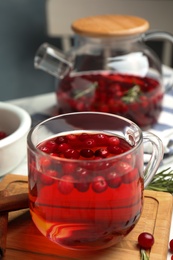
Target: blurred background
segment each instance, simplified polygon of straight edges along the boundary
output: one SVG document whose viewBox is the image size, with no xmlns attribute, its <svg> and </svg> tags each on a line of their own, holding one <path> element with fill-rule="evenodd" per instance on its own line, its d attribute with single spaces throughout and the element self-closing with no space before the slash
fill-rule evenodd
<svg viewBox="0 0 173 260">
<path fill-rule="evenodd" d="M 88 15 L 109 14 L 125 14 L 139 16 L 148 20 L 150 24 L 150 29 L 157 29 L 169 32 L 173 34 L 173 0 L 14 0 L 1 0 L 0 3 L 0 90 L 0 101 L 4 101 L 14 99 L 46 93 L 54 91 L 55 85 L 55 79 L 51 76 L 39 70 L 34 70 L 33 62 L 36 51 L 43 42 L 48 42 L 56 46 L 63 51 L 67 51 L 73 44 L 73 35 L 70 27 L 72 22 L 77 19 Z M 163 64 L 173 67 L 173 60 L 172 43 L 165 41 L 148 42 L 148 44 L 158 55 Z"/>
</svg>

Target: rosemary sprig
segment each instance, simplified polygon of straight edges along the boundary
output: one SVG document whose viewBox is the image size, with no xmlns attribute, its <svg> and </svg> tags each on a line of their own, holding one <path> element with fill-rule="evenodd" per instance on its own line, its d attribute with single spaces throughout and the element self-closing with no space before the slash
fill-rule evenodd
<svg viewBox="0 0 173 260">
<path fill-rule="evenodd" d="M 130 89 L 128 90 L 126 94 L 122 97 L 122 101 L 126 102 L 127 103 L 132 103 L 138 100 L 140 95 L 141 95 L 141 90 L 139 85 L 135 85 Z"/>
<path fill-rule="evenodd" d="M 173 193 L 173 169 L 171 169 L 171 167 L 168 168 L 156 174 L 153 179 L 150 183 L 146 188 L 148 190 L 160 191 L 165 192 Z"/>
<path fill-rule="evenodd" d="M 96 88 L 98 86 L 98 82 L 94 82 L 87 87 L 89 88 L 86 88 L 86 89 L 82 91 L 77 93 L 77 94 L 74 95 L 74 99 L 77 99 L 87 94 L 89 94 L 93 92 Z"/>
<path fill-rule="evenodd" d="M 141 259 L 142 260 L 149 260 L 148 254 L 147 256 L 145 249 L 144 251 L 144 249 L 140 249 Z"/>
</svg>

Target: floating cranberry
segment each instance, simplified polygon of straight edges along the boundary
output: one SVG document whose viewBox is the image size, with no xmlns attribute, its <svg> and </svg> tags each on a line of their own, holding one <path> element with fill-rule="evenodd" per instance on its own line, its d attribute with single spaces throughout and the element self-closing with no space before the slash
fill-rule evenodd
<svg viewBox="0 0 173 260">
<path fill-rule="evenodd" d="M 108 142 L 108 137 L 104 134 L 99 133 L 101 134 L 96 134 L 94 135 L 94 139 L 96 142 L 98 146 L 106 145 Z"/>
<path fill-rule="evenodd" d="M 118 146 L 120 143 L 120 139 L 117 137 L 110 137 L 108 140 L 109 144 L 114 146 Z"/>
<path fill-rule="evenodd" d="M 54 178 L 57 177 L 58 174 L 57 173 L 55 170 L 49 170 L 44 173 L 46 174 L 41 174 L 40 177 L 42 183 L 48 185 L 49 185 L 53 184 L 55 180 Z"/>
<path fill-rule="evenodd" d="M 77 179 L 83 179 L 83 178 L 87 179 L 89 177 L 89 173 L 87 169 L 80 167 L 76 169 L 75 176 Z"/>
<path fill-rule="evenodd" d="M 51 164 L 51 159 L 44 156 L 42 156 L 41 158 L 40 156 L 39 163 L 40 164 L 41 168 L 48 168 Z"/>
<path fill-rule="evenodd" d="M 64 157 L 68 159 L 78 159 L 80 156 L 80 154 L 77 150 L 73 149 L 69 149 L 71 148 L 67 149 L 64 153 Z"/>
<path fill-rule="evenodd" d="M 128 173 L 123 175 L 122 177 L 123 183 L 128 184 L 132 182 L 138 178 L 139 177 L 138 170 L 139 169 L 135 168 Z"/>
<path fill-rule="evenodd" d="M 74 178 L 70 175 L 66 175 L 62 177 L 58 184 L 58 188 L 61 193 L 64 194 L 70 194 L 72 191 L 74 187 L 73 181 L 74 183 Z"/>
<path fill-rule="evenodd" d="M 93 148 L 96 144 L 95 140 L 93 138 L 89 138 L 89 139 L 84 140 L 84 142 L 87 148 Z"/>
<path fill-rule="evenodd" d="M 106 158 L 109 154 L 108 150 L 106 149 L 108 148 L 101 148 L 95 151 L 95 156 L 97 157 Z"/>
<path fill-rule="evenodd" d="M 86 192 L 89 188 L 90 183 L 85 180 L 87 179 L 83 178 L 81 178 L 78 180 L 80 181 L 75 183 L 75 187 L 78 191 L 82 192 Z"/>
<path fill-rule="evenodd" d="M 75 171 L 76 167 L 75 163 L 66 162 L 68 163 L 63 163 L 62 166 L 62 170 L 63 174 L 68 175 L 72 175 Z"/>
<path fill-rule="evenodd" d="M 91 149 L 81 149 L 80 154 L 82 157 L 89 158 L 93 157 L 94 153 Z"/>
<path fill-rule="evenodd" d="M 46 146 L 47 148 L 50 152 L 48 153 L 53 152 L 54 152 L 57 146 L 56 142 L 53 140 L 49 140 L 46 142 Z"/>
<path fill-rule="evenodd" d="M 83 133 L 79 135 L 79 140 L 82 141 L 83 141 L 90 138 L 90 135 L 87 133 Z"/>
<path fill-rule="evenodd" d="M 98 176 L 94 178 L 92 183 L 92 187 L 93 191 L 97 192 L 95 193 L 99 193 L 103 192 L 107 189 L 108 185 L 104 177 L 100 176 Z"/>
<path fill-rule="evenodd" d="M 62 153 L 63 153 L 67 150 L 71 148 L 69 144 L 67 143 L 63 143 L 58 146 L 58 151 Z"/>
<path fill-rule="evenodd" d="M 145 232 L 141 233 L 138 237 L 138 243 L 141 248 L 147 250 L 152 248 L 150 247 L 152 247 L 154 243 L 154 239 L 153 235 L 147 232 Z"/>
<path fill-rule="evenodd" d="M 59 144 L 66 143 L 67 139 L 66 136 L 58 136 L 55 140 L 56 143 Z"/>
<path fill-rule="evenodd" d="M 116 155 L 119 154 L 123 153 L 123 149 L 120 147 L 116 145 L 110 145 L 107 147 L 108 151 L 109 152 Z"/>
<path fill-rule="evenodd" d="M 121 185 L 122 181 L 121 177 L 119 176 L 118 175 L 116 172 L 111 172 L 109 173 L 108 173 L 107 178 L 107 182 L 109 186 L 109 187 L 113 188 L 117 188 Z"/>
</svg>

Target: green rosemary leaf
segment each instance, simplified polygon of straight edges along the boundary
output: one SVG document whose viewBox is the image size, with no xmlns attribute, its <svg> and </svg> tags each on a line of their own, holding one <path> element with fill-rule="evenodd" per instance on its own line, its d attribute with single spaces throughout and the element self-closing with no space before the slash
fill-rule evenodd
<svg viewBox="0 0 173 260">
<path fill-rule="evenodd" d="M 98 85 L 98 82 L 93 82 L 93 84 L 91 84 L 88 86 L 89 87 L 84 90 L 80 92 L 75 95 L 74 94 L 74 99 L 77 99 L 87 94 L 91 93 L 95 90 Z"/>
<path fill-rule="evenodd" d="M 122 98 L 122 101 L 128 103 L 132 103 L 138 100 L 140 95 L 141 95 L 141 90 L 139 85 L 134 85 L 132 88 L 127 91 L 126 96 L 125 94 Z"/>
<path fill-rule="evenodd" d="M 149 259 L 148 255 L 147 255 L 145 250 L 143 249 L 140 250 L 141 256 L 141 260 L 149 260 Z"/>
<path fill-rule="evenodd" d="M 153 178 L 153 179 L 150 183 L 146 188 L 148 190 L 161 191 L 166 192 L 173 193 L 173 171 L 170 167 L 162 171 L 157 173 Z"/>
</svg>

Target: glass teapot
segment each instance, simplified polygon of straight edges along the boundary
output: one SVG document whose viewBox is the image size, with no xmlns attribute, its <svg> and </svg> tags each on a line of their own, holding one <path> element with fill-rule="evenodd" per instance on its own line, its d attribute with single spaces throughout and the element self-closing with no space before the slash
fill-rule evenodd
<svg viewBox="0 0 173 260">
<path fill-rule="evenodd" d="M 66 113 L 80 111 L 97 111 L 111 113 L 120 115 L 130 119 L 144 129 L 148 128 L 157 122 L 159 115 L 161 111 L 164 92 L 162 80 L 162 69 L 160 61 L 155 53 L 144 44 L 146 40 L 161 38 L 169 40 L 173 42 L 173 38 L 171 34 L 164 32 L 155 31 L 151 32 L 146 32 L 149 27 L 149 23 L 145 19 L 138 17 L 123 15 L 100 15 L 98 16 L 86 17 L 77 20 L 72 23 L 72 28 L 76 35 L 75 40 L 75 45 L 68 53 L 63 53 L 56 48 L 46 43 L 41 45 L 36 54 L 34 63 L 35 67 L 43 70 L 58 78 L 56 90 L 56 94 L 59 113 Z"/>
</svg>

